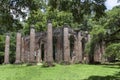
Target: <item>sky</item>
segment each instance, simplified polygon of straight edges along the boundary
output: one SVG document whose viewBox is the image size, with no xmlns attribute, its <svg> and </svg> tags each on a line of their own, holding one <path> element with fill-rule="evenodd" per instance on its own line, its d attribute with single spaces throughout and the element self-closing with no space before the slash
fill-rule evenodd
<svg viewBox="0 0 120 80">
<path fill-rule="evenodd" d="M 117 1 L 118 0 L 107 0 L 106 3 L 105 3 L 108 10 L 111 10 L 114 6 L 119 5 L 120 5 L 120 1 L 118 4 Z"/>
</svg>

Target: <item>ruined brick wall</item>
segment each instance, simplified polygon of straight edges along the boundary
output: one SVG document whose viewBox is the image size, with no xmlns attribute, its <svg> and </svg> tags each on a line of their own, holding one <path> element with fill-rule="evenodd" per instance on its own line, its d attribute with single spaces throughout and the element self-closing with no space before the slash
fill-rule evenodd
<svg viewBox="0 0 120 80">
<path fill-rule="evenodd" d="M 34 26 L 33 25 L 30 29 L 30 35 L 22 37 L 21 33 L 19 31 L 16 35 L 16 59 L 15 63 L 32 63 L 49 62 L 54 62 L 54 58 L 55 58 L 55 62 L 59 63 L 64 62 L 71 63 L 77 63 L 82 62 L 84 59 L 89 60 L 88 55 L 84 55 L 84 46 L 83 44 L 87 43 L 82 41 L 82 40 L 90 42 L 90 35 L 85 33 L 83 33 L 78 29 L 79 30 L 74 30 L 69 27 L 70 26 L 65 25 L 61 28 L 52 29 L 52 23 L 50 22 L 48 22 L 47 29 L 48 27 L 47 31 L 41 32 L 35 32 Z M 102 57 L 105 48 L 104 47 L 104 43 L 103 43 L 100 45 L 96 44 L 94 58 L 95 61 L 100 62 L 103 60 Z M 9 63 L 9 52 L 10 36 L 7 35 L 6 38 L 5 50 L 5 54 L 4 63 Z M 70 36 L 73 36 L 74 38 L 74 44 L 72 48 L 70 45 Z M 54 43 L 53 38 L 54 37 L 56 38 L 56 42 Z M 54 45 L 55 44 L 55 48 L 53 48 L 53 43 Z M 42 45 L 44 45 L 44 48 L 42 48 Z M 53 50 L 55 49 L 56 49 L 54 53 Z"/>
</svg>

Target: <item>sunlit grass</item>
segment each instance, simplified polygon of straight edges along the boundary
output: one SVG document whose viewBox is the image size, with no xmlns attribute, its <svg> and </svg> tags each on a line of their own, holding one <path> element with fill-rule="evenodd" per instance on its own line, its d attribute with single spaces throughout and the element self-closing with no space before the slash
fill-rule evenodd
<svg viewBox="0 0 120 80">
<path fill-rule="evenodd" d="M 1 65 L 0 68 L 0 80 L 84 80 L 84 79 L 88 80 L 89 77 L 94 76 L 113 76 L 117 77 L 114 75 L 120 72 L 120 68 L 119 66 L 107 65 L 88 65 L 82 64 L 78 64 L 76 65 L 57 65 L 54 67 L 44 68 L 39 65 L 40 66 L 34 66 L 18 65 Z M 106 78 L 105 80 L 107 80 Z"/>
</svg>

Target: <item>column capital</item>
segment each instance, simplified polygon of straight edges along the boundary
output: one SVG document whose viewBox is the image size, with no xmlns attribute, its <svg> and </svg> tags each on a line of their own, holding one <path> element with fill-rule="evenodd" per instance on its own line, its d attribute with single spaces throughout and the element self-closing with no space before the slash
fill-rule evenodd
<svg viewBox="0 0 120 80">
<path fill-rule="evenodd" d="M 70 26 L 66 23 L 64 23 L 63 27 L 66 28 L 68 28 Z"/>
<path fill-rule="evenodd" d="M 80 33 L 80 28 L 75 28 L 74 31 L 78 33 L 79 31 Z"/>
<path fill-rule="evenodd" d="M 8 32 L 7 31 L 6 36 L 10 36 L 10 33 Z"/>
<path fill-rule="evenodd" d="M 30 25 L 30 28 L 33 29 L 36 27 L 34 25 Z"/>
<path fill-rule="evenodd" d="M 17 33 L 21 33 L 23 31 L 19 30 L 18 29 Z"/>
<path fill-rule="evenodd" d="M 52 23 L 52 21 L 50 20 L 48 20 L 47 23 Z"/>
</svg>

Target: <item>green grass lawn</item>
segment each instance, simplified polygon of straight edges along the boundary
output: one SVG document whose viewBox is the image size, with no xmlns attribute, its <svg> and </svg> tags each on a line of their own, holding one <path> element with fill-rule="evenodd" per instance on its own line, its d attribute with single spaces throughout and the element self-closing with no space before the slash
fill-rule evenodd
<svg viewBox="0 0 120 80">
<path fill-rule="evenodd" d="M 54 67 L 44 68 L 40 66 L 33 66 L 17 65 L 0 65 L 0 80 L 120 80 L 120 66 L 114 65 L 88 65 L 82 64 L 79 64 L 75 65 L 57 65 Z"/>
</svg>

